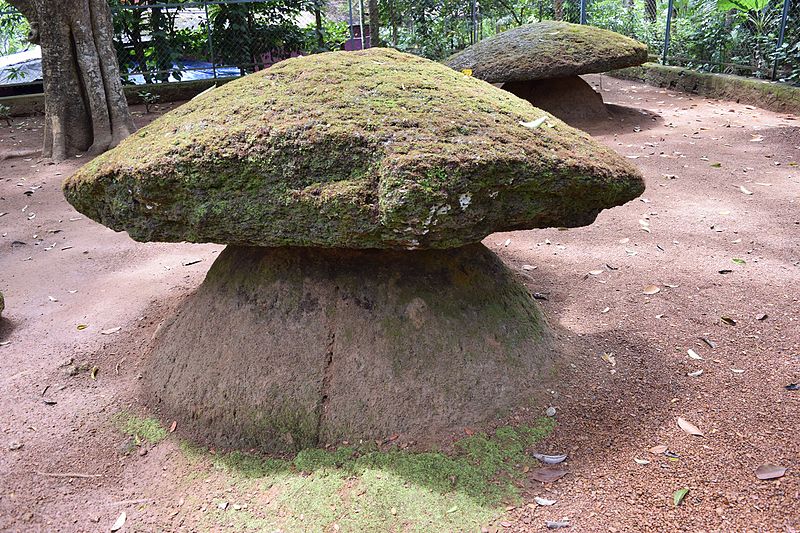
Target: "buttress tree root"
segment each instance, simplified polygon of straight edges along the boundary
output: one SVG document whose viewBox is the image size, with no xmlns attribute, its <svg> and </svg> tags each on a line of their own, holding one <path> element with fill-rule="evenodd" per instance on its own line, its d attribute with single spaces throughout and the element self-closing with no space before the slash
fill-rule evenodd
<svg viewBox="0 0 800 533">
<path fill-rule="evenodd" d="M 27 18 L 31 25 L 30 41 L 42 47 L 42 64 L 45 98 L 45 123 L 42 156 L 58 162 L 78 153 L 99 154 L 116 145 L 135 130 L 123 91 L 116 54 L 113 44 L 113 28 L 109 6 L 106 0 L 9 0 Z"/>
</svg>

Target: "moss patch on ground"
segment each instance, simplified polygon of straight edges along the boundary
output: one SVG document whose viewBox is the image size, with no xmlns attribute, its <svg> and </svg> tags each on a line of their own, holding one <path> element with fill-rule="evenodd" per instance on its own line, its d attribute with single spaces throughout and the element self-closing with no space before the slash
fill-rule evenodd
<svg viewBox="0 0 800 533">
<path fill-rule="evenodd" d="M 504 504 L 519 502 L 518 483 L 524 475 L 524 469 L 536 463 L 527 450 L 550 433 L 556 424 L 552 419 L 541 418 L 530 426 L 502 427 L 493 434 L 479 433 L 456 441 L 452 452 L 411 452 L 394 449 L 387 451 L 366 447 L 344 447 L 336 450 L 306 449 L 291 459 L 266 458 L 238 451 L 210 457 L 212 465 L 239 493 L 265 496 L 234 505 L 236 494 L 224 506 L 214 505 L 207 515 L 204 526 L 211 530 L 222 525 L 241 531 L 283 530 L 288 531 L 408 531 L 453 531 L 476 530 L 501 518 Z M 196 461 L 205 454 L 195 447 L 183 446 L 190 459 Z"/>
<path fill-rule="evenodd" d="M 152 444 L 155 444 L 165 439 L 167 435 L 167 431 L 156 418 L 148 417 L 142 417 L 126 411 L 121 411 L 113 416 L 111 420 L 114 427 L 123 433 L 132 437 L 138 442 L 146 441 Z"/>
</svg>

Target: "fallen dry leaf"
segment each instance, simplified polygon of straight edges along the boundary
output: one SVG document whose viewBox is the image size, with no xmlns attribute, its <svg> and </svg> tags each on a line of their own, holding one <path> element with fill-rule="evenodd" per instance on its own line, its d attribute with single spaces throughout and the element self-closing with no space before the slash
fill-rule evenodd
<svg viewBox="0 0 800 533">
<path fill-rule="evenodd" d="M 111 527 L 109 531 L 114 532 L 119 530 L 124 526 L 127 517 L 125 512 L 123 511 L 118 517 Z"/>
<path fill-rule="evenodd" d="M 770 464 L 762 464 L 756 469 L 755 473 L 758 479 L 762 480 L 766 480 L 778 478 L 783 477 L 787 469 L 787 468 L 776 465 Z"/>
<path fill-rule="evenodd" d="M 693 350 L 692 349 L 688 349 L 687 352 L 690 358 L 697 360 L 703 360 L 703 358 Z"/>
<path fill-rule="evenodd" d="M 567 459 L 567 455 L 548 455 L 537 453 L 533 453 L 532 456 L 536 459 L 546 464 L 559 464 Z"/>
<path fill-rule="evenodd" d="M 103 335 L 110 335 L 115 333 L 121 330 L 122 328 L 118 326 L 113 328 L 103 330 L 102 329 L 100 333 Z"/>
<path fill-rule="evenodd" d="M 682 418 L 678 416 L 677 423 L 680 428 L 687 433 L 691 435 L 698 436 L 704 436 L 703 432 L 693 424 Z"/>
<path fill-rule="evenodd" d="M 534 469 L 531 473 L 531 477 L 536 480 L 544 483 L 556 481 L 568 473 L 568 471 L 563 469 L 551 468 L 540 468 Z"/>
<path fill-rule="evenodd" d="M 647 295 L 653 295 L 657 294 L 661 290 L 659 286 L 653 285 L 648 285 L 643 288 L 643 293 Z"/>
<path fill-rule="evenodd" d="M 668 447 L 664 445 L 658 445 L 649 449 L 648 451 L 653 454 L 658 455 L 664 454 L 667 451 Z"/>
<path fill-rule="evenodd" d="M 699 338 L 707 345 L 711 348 L 713 349 L 717 346 L 716 345 L 714 342 L 707 338 L 703 337 Z"/>
<path fill-rule="evenodd" d="M 177 426 L 177 420 L 173 421 L 171 425 L 170 424 L 169 432 L 172 433 L 176 430 Z"/>
<path fill-rule="evenodd" d="M 538 128 L 545 122 L 547 118 L 546 116 L 543 116 L 529 122 L 518 121 L 520 125 L 529 129 L 534 129 Z"/>
</svg>

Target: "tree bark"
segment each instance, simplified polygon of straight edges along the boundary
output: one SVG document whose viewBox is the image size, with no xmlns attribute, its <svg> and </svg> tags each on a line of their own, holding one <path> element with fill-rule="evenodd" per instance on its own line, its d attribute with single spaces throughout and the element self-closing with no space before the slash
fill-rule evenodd
<svg viewBox="0 0 800 533">
<path fill-rule="evenodd" d="M 389 0 L 389 16 L 391 23 L 392 46 L 397 47 L 399 38 L 398 33 L 398 25 L 395 12 L 394 0 Z"/>
<path fill-rule="evenodd" d="M 317 44 L 319 51 L 323 51 L 325 48 L 324 34 L 323 30 L 322 13 L 322 9 L 321 2 L 318 1 L 315 5 L 314 13 L 315 17 L 315 28 L 317 40 Z"/>
<path fill-rule="evenodd" d="M 41 45 L 45 100 L 45 124 L 42 156 L 58 162 L 82 152 L 96 155 L 117 144 L 135 130 L 123 91 L 113 40 L 113 29 L 110 10 L 106 0 L 10 0 L 11 4 L 21 11 L 32 25 L 31 40 Z"/>
<path fill-rule="evenodd" d="M 378 0 L 369 0 L 368 9 L 369 7 L 369 17 L 370 39 L 370 47 L 378 47 L 382 46 L 381 44 L 379 32 L 380 22 L 380 16 Z"/>
<path fill-rule="evenodd" d="M 564 0 L 553 0 L 554 14 L 554 19 L 558 21 L 563 20 L 563 8 Z"/>
</svg>

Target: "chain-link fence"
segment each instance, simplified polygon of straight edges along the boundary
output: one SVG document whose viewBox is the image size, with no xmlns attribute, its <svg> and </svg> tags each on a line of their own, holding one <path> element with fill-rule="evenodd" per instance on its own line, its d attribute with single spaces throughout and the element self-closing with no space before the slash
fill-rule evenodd
<svg viewBox="0 0 800 533">
<path fill-rule="evenodd" d="M 651 54 L 664 63 L 708 71 L 798 82 L 800 64 L 800 32 L 798 27 L 799 9 L 789 1 L 739 0 L 662 0 L 587 0 L 587 23 L 628 35 L 648 44 Z"/>
<path fill-rule="evenodd" d="M 210 78 L 239 76 L 265 68 L 280 60 L 298 55 L 309 49 L 308 41 L 314 39 L 313 30 L 304 29 L 314 23 L 314 16 L 301 10 L 299 2 L 283 4 L 279 2 L 258 0 L 214 0 L 162 3 L 112 0 L 111 9 L 114 28 L 114 42 L 124 83 L 132 84 L 174 82 Z M 28 28 L 24 18 L 9 6 L 0 6 L 0 29 L 0 57 L 0 69 L 0 85 L 31 83 L 41 78 L 40 51 L 24 43 Z"/>
<path fill-rule="evenodd" d="M 391 11 L 394 1 L 381 1 L 382 42 L 438 60 L 469 44 L 519 24 L 548 19 L 591 24 L 634 37 L 649 45 L 652 60 L 708 71 L 800 82 L 800 0 L 541 0 L 496 2 L 473 0 L 410 3 L 406 12 Z M 127 83 L 175 82 L 203 78 L 238 76 L 264 68 L 285 58 L 322 49 L 359 48 L 362 33 L 369 35 L 361 0 L 343 0 L 324 2 L 285 2 L 257 0 L 205 0 L 156 3 L 152 0 L 111 0 L 116 46 L 122 75 Z M 28 28 L 24 20 L 0 0 L 0 56 L 17 51 Z M 35 69 L 0 63 L 0 83 L 19 83 L 35 79 Z M 324 35 L 317 33 L 314 13 L 306 10 L 313 5 L 321 6 Z"/>
<path fill-rule="evenodd" d="M 300 28 L 304 14 L 299 11 L 276 9 L 273 2 L 254 0 L 229 0 L 225 1 L 204 1 L 156 4 L 126 4 L 112 6 L 116 46 L 122 75 L 128 82 L 141 83 L 180 81 L 202 78 L 238 76 L 268 67 L 276 62 L 303 52 L 305 34 Z"/>
</svg>

